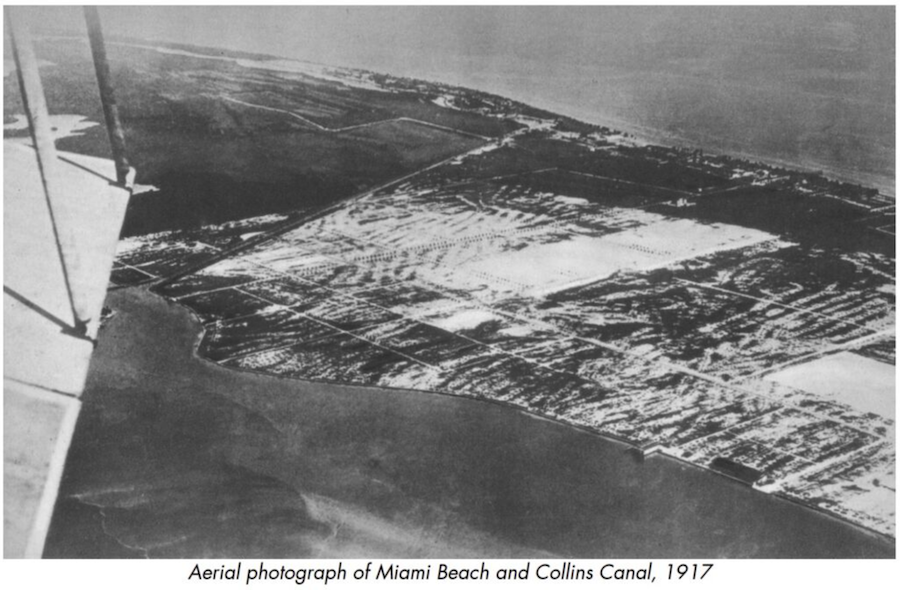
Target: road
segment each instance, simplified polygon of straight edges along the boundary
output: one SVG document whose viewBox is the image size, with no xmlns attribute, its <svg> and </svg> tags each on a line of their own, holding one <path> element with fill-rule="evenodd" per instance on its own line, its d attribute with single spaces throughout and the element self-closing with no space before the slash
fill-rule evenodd
<svg viewBox="0 0 900 590">
<path fill-rule="evenodd" d="M 489 137 L 409 117 L 398 117 L 343 127 L 337 128 L 331 128 L 325 127 L 293 111 L 251 103 L 228 97 L 216 97 L 212 95 L 206 95 L 212 98 L 220 98 L 227 101 L 249 107 L 276 112 L 288 115 L 301 121 L 321 131 L 332 133 L 342 133 L 395 122 L 404 122 L 433 128 L 470 137 L 487 141 L 491 141 L 497 138 Z"/>
</svg>

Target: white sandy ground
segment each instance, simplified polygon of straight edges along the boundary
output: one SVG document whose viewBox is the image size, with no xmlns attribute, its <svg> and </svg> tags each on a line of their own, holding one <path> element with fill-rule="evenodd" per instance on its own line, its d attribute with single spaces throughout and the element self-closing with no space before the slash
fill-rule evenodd
<svg viewBox="0 0 900 590">
<path fill-rule="evenodd" d="M 456 110 L 461 110 L 452 104 L 452 99 L 453 97 L 450 95 L 440 95 L 432 100 L 433 104 L 446 108 Z"/>
<path fill-rule="evenodd" d="M 498 319 L 495 315 L 487 311 L 478 309 L 465 308 L 450 316 L 430 321 L 431 325 L 450 331 L 473 329 L 486 322 Z"/>
<path fill-rule="evenodd" d="M 451 164 L 460 164 L 464 159 L 469 158 L 477 157 L 496 150 L 506 143 L 501 141 L 502 142 L 495 141 L 478 148 L 458 157 L 451 161 Z"/>
<path fill-rule="evenodd" d="M 172 240 L 170 236 L 174 232 L 163 232 L 155 234 L 149 234 L 142 236 L 123 239 L 118 242 L 116 252 L 116 257 L 121 257 L 132 252 L 143 250 L 149 251 L 159 247 L 160 244 L 165 244 L 166 248 L 178 247 L 185 251 L 201 252 L 210 248 L 209 246 L 199 243 L 188 243 L 182 240 Z"/>
<path fill-rule="evenodd" d="M 870 485 L 861 492 L 853 493 L 846 493 L 847 484 L 829 486 L 838 488 L 837 493 L 840 500 L 840 508 L 846 512 L 848 516 L 864 522 L 869 526 L 875 528 L 881 522 L 895 522 L 895 512 L 892 508 L 895 501 L 895 481 L 892 477 L 889 481 L 883 482 L 879 485 Z M 830 491 L 827 486 L 824 492 Z"/>
<path fill-rule="evenodd" d="M 625 133 L 620 133 L 607 136 L 604 138 L 611 143 L 619 146 L 636 147 L 643 147 L 649 145 L 649 142 L 644 139 L 637 137 L 632 134 L 626 137 Z"/>
<path fill-rule="evenodd" d="M 144 193 L 153 192 L 159 191 L 159 188 L 153 185 L 149 185 L 136 183 L 133 185 L 132 196 L 136 196 Z"/>
<path fill-rule="evenodd" d="M 765 379 L 776 382 L 846 404 L 862 412 L 872 412 L 892 420 L 895 412 L 895 366 L 845 351 L 836 354 L 823 357 L 767 375 Z"/>
<path fill-rule="evenodd" d="M 489 275 L 509 283 L 528 286 L 528 291 L 535 295 L 544 295 L 598 281 L 619 271 L 642 272 L 671 265 L 683 260 L 772 240 L 775 236 L 761 231 L 725 224 L 702 224 L 688 219 L 668 219 L 647 213 L 649 224 L 635 228 L 598 237 L 582 235 L 554 243 L 534 243 L 520 250 L 493 253 L 475 262 L 461 265 L 458 270 L 480 276 Z"/>
<path fill-rule="evenodd" d="M 179 231 L 167 231 L 124 238 L 118 242 L 116 256 L 120 257 L 130 252 L 145 248 L 162 248 L 170 246 L 173 242 L 182 243 L 182 241 L 172 237 Z M 264 215 L 218 225 L 205 225 L 199 229 L 211 231 L 227 229 L 249 228 L 253 234 L 256 227 L 272 224 L 286 220 L 288 216 L 278 214 Z M 134 188 L 140 187 L 145 190 L 139 192 L 147 192 L 160 189 L 151 185 L 142 185 L 136 184 Z M 203 245 L 198 245 L 192 249 L 202 249 L 207 247 Z"/>
<path fill-rule="evenodd" d="M 536 331 L 534 326 L 526 324 L 521 324 L 499 330 L 498 333 L 505 336 L 516 337 L 523 337 L 533 333 Z"/>
<path fill-rule="evenodd" d="M 556 196 L 555 199 L 556 201 L 565 205 L 585 206 L 589 206 L 590 202 L 586 199 L 578 197 L 560 196 Z"/>
</svg>

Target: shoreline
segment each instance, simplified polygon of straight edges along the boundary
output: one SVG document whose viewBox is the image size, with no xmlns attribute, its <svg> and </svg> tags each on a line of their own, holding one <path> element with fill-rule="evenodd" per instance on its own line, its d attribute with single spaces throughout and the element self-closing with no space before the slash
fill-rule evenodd
<svg viewBox="0 0 900 590">
<path fill-rule="evenodd" d="M 177 305 L 190 315 L 199 328 L 192 350 L 192 356 L 200 362 L 227 370 L 290 382 L 359 387 L 412 394 L 440 396 L 452 399 L 463 399 L 485 403 L 517 412 L 532 419 L 544 421 L 571 429 L 587 435 L 596 437 L 609 443 L 624 446 L 627 451 L 641 452 L 640 445 L 626 438 L 610 433 L 597 431 L 583 425 L 552 416 L 544 415 L 513 403 L 482 396 L 427 390 L 410 389 L 374 384 L 368 384 L 282 376 L 248 368 L 224 366 L 202 355 L 199 350 L 206 335 L 205 326 L 193 309 L 177 300 L 171 300 L 144 287 L 135 287 L 170 304 Z M 765 492 L 742 480 L 728 474 L 687 460 L 662 450 L 641 459 L 642 462 L 653 457 L 658 457 L 711 475 L 720 477 L 750 489 L 755 493 L 775 498 L 814 512 L 851 527 L 874 538 L 887 543 L 896 543 L 896 539 L 884 533 L 868 528 L 841 515 L 802 501 L 780 492 Z"/>
<path fill-rule="evenodd" d="M 401 74 L 395 74 L 379 66 L 368 66 L 344 63 L 327 64 L 302 57 L 288 57 L 268 55 L 266 59 L 243 60 L 243 67 L 262 68 L 254 62 L 286 60 L 315 65 L 324 68 L 340 68 L 353 71 L 408 79 L 434 85 L 455 87 L 461 90 L 487 93 L 531 107 L 599 127 L 607 127 L 631 134 L 643 142 L 664 147 L 673 147 L 680 143 L 695 149 L 709 150 L 716 155 L 790 169 L 803 173 L 821 172 L 826 178 L 875 189 L 886 196 L 896 199 L 896 183 L 891 181 L 891 176 L 870 172 L 855 172 L 836 167 L 832 164 L 813 164 L 762 154 L 739 147 L 727 147 L 728 139 L 704 132 L 699 135 L 711 136 L 712 142 L 673 134 L 605 113 L 585 110 L 570 104 L 521 91 L 491 88 L 491 84 L 480 84 L 476 78 L 489 78 L 489 72 L 477 73 L 474 78 L 460 79 L 456 76 L 427 71 L 407 71 Z M 157 50 L 173 50 L 166 45 L 176 42 L 162 39 L 147 41 L 160 46 L 148 45 L 143 48 Z M 210 59 L 241 60 L 242 58 L 217 56 L 212 54 L 192 53 L 194 55 Z M 209 47 L 194 46 L 196 50 L 215 50 Z M 347 80 L 335 79 L 352 86 Z M 243 50 L 229 49 L 238 52 Z"/>
<path fill-rule="evenodd" d="M 834 180 L 876 189 L 887 197 L 896 198 L 896 185 L 890 183 L 890 175 L 881 176 L 871 173 L 854 174 L 850 171 L 840 169 L 825 165 L 818 166 L 777 157 L 762 155 L 740 148 L 720 147 L 700 140 L 668 133 L 619 118 L 602 114 L 591 115 L 575 107 L 554 101 L 543 101 L 539 97 L 521 98 L 507 97 L 518 102 L 593 125 L 615 128 L 619 131 L 625 132 L 648 144 L 664 147 L 674 147 L 678 143 L 696 149 L 701 149 L 715 155 L 726 156 L 752 163 L 756 162 L 809 174 L 820 172 L 827 178 Z M 725 143 L 725 138 L 711 136 Z"/>
<path fill-rule="evenodd" d="M 61 490 L 50 557 L 120 557 L 123 544 L 156 557 L 312 555 L 410 557 L 531 557 L 546 553 L 564 557 L 893 558 L 896 542 L 825 514 L 686 463 L 650 457 L 642 461 L 626 442 L 506 404 L 456 395 L 346 384 L 334 385 L 227 368 L 195 355 L 204 329 L 187 307 L 139 287 L 110 293 L 110 305 L 118 311 L 101 333 L 96 362 Z M 85 547 L 78 527 L 98 527 L 99 548 Z M 229 529 L 249 518 L 254 532 L 235 536 Z M 284 521 L 287 506 L 296 516 Z"/>
<path fill-rule="evenodd" d="M 628 133 L 646 143 L 663 147 L 673 147 L 680 143 L 695 149 L 702 149 L 715 155 L 732 157 L 736 159 L 790 169 L 803 173 L 813 173 L 820 172 L 827 178 L 834 180 L 876 189 L 887 197 L 896 198 L 896 185 L 889 174 L 880 175 L 873 172 L 856 173 L 827 164 L 812 164 L 758 153 L 739 147 L 732 148 L 719 146 L 728 142 L 727 138 L 704 133 L 713 139 L 712 145 L 708 142 L 670 133 L 602 112 L 588 111 L 573 105 L 525 92 L 494 88 L 489 84 L 481 84 L 474 80 L 460 80 L 453 77 L 445 78 L 438 72 L 412 72 L 404 74 L 393 74 L 371 69 L 367 66 L 349 65 L 330 66 L 326 67 L 337 67 L 398 77 L 439 85 L 455 87 L 464 91 L 470 90 L 490 94 L 554 114 L 599 127 L 606 127 Z M 475 77 L 488 77 L 486 73 Z M 306 61 L 300 58 L 285 58 Z"/>
</svg>

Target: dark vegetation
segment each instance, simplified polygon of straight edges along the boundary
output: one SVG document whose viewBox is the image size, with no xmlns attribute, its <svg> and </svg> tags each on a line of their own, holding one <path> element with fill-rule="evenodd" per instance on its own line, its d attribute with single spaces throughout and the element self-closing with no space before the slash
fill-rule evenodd
<svg viewBox="0 0 900 590">
<path fill-rule="evenodd" d="M 590 199 L 599 192 L 595 188 L 606 179 L 625 181 L 630 193 L 639 197 L 628 204 L 639 204 L 645 201 L 640 194 L 657 201 L 657 197 L 678 198 L 680 192 L 719 189 L 729 185 L 730 181 L 707 171 L 685 165 L 682 154 L 669 150 L 657 155 L 654 150 L 623 147 L 609 150 L 589 150 L 582 144 L 550 138 L 544 133 L 533 133 L 516 139 L 514 146 L 504 146 L 476 159 L 470 159 L 450 170 L 435 172 L 433 177 L 443 173 L 449 182 L 471 179 L 498 178 L 554 168 L 562 173 L 539 177 L 535 175 L 522 181 L 541 190 L 550 190 Z M 569 172 L 603 178 L 586 180 L 573 177 Z"/>
<path fill-rule="evenodd" d="M 697 198 L 695 207 L 680 209 L 670 207 L 653 209 L 668 215 L 693 218 L 713 222 L 722 222 L 760 229 L 804 244 L 827 248 L 836 248 L 846 251 L 871 251 L 894 257 L 894 236 L 863 228 L 860 224 L 864 217 L 871 215 L 868 211 L 836 199 L 806 195 L 788 186 L 769 185 L 765 186 L 751 186 L 727 192 Z"/>
<path fill-rule="evenodd" d="M 540 191 L 557 193 L 582 198 L 608 206 L 630 207 L 646 205 L 680 198 L 684 195 L 672 190 L 661 187 L 603 179 L 559 169 L 544 172 L 531 176 L 527 181 L 528 186 Z"/>
<path fill-rule="evenodd" d="M 894 365 L 896 364 L 896 355 L 895 344 L 893 340 L 888 339 L 870 344 L 854 351 L 856 353 L 878 361 Z"/>
<path fill-rule="evenodd" d="M 554 119 L 557 130 L 579 133 L 580 141 L 553 139 L 544 131 L 517 136 L 513 145 L 424 174 L 421 180 L 450 186 L 489 178 L 505 184 L 509 177 L 536 190 L 576 196 L 613 206 L 650 206 L 664 214 L 754 227 L 811 245 L 894 254 L 893 216 L 874 215 L 839 198 L 870 206 L 889 204 L 874 190 L 832 181 L 815 174 L 801 174 L 724 157 L 696 158 L 697 152 L 661 147 L 610 146 L 601 139 L 589 140 L 610 131 L 485 93 L 379 74 L 368 74 L 389 91 L 354 88 L 305 75 L 244 67 L 230 60 L 173 55 L 110 42 L 109 51 L 132 164 L 138 169 L 138 181 L 161 189 L 133 199 L 122 231 L 125 236 L 172 229 L 186 229 L 271 213 L 283 213 L 325 206 L 478 145 L 474 137 L 405 121 L 393 121 L 337 132 L 333 130 L 403 117 L 496 138 L 520 127 L 511 115 Z M 53 65 L 41 69 L 51 112 L 82 114 L 95 121 L 103 121 L 87 44 L 82 40 L 40 41 L 38 54 Z M 108 157 L 106 131 L 99 126 L 59 142 L 61 149 Z M 734 167 L 765 171 L 784 180 L 751 186 L 752 178 L 730 179 Z M 5 115 L 21 111 L 14 75 L 5 78 Z M 264 56 L 171 45 L 175 49 L 234 59 L 268 59 Z M 688 197 L 692 207 L 676 208 L 665 202 Z M 437 96 L 449 97 L 452 110 L 432 103 Z M 279 112 L 231 102 L 228 98 L 287 112 Z"/>
<path fill-rule="evenodd" d="M 751 485 L 762 476 L 761 472 L 753 468 L 746 466 L 724 457 L 717 457 L 710 465 L 712 469 L 719 471 L 749 485 Z"/>
<path fill-rule="evenodd" d="M 161 191 L 133 199 L 123 230 L 124 236 L 195 226 L 331 203 L 479 144 L 475 138 L 403 121 L 346 133 L 324 132 L 286 113 L 273 112 L 225 101 L 223 96 L 297 112 L 330 129 L 400 117 L 415 118 L 477 134 L 498 135 L 516 127 L 514 122 L 445 109 L 415 95 L 358 89 L 294 74 L 285 74 L 243 67 L 228 61 L 162 54 L 149 50 L 109 44 L 109 54 L 131 162 L 138 171 L 138 182 L 158 186 Z M 79 113 L 94 121 L 103 121 L 92 63 L 85 41 L 52 40 L 38 43 L 39 57 L 55 64 L 41 69 L 51 113 Z M 59 140 L 60 149 L 109 158 L 105 129 L 98 125 L 80 136 Z M 8 76 L 5 80 L 5 113 L 21 112 L 16 77 Z"/>
<path fill-rule="evenodd" d="M 621 147 L 614 152 L 591 152 L 574 143 L 559 141 L 543 141 L 538 137 L 530 137 L 522 140 L 522 148 L 533 152 L 544 161 L 558 162 L 558 167 L 569 170 L 675 190 L 692 191 L 702 188 L 706 189 L 724 184 L 723 180 L 712 176 L 702 171 L 690 168 L 675 160 L 674 155 L 660 157 L 641 149 Z"/>
</svg>

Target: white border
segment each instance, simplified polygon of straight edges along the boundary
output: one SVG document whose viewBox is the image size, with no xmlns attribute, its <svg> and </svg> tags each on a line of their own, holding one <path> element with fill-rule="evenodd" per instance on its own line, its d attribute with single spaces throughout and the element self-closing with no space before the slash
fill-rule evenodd
<svg viewBox="0 0 900 590">
<path fill-rule="evenodd" d="M 727 588 L 731 590 L 770 588 L 836 588 L 851 589 L 892 587 L 900 578 L 900 567 L 896 558 L 892 560 L 677 560 L 655 559 L 656 585 L 666 583 L 659 578 L 668 563 L 713 563 L 714 567 L 705 580 L 694 582 L 671 582 L 681 587 Z M 224 564 L 236 566 L 237 560 L 156 560 L 152 561 L 130 560 L 4 560 L 0 565 L 0 582 L 6 588 L 25 588 L 122 589 L 194 588 L 199 585 L 222 584 L 245 587 L 244 581 L 199 582 L 186 579 L 196 562 L 207 568 L 218 568 Z M 642 582 L 571 581 L 565 584 L 533 579 L 525 582 L 440 582 L 433 580 L 425 584 L 414 582 L 368 582 L 365 586 L 419 588 L 460 587 L 464 584 L 481 588 L 496 587 L 537 588 L 558 587 L 587 588 L 597 584 L 623 586 Z M 266 560 L 267 567 L 285 565 L 289 567 L 327 567 L 339 560 Z M 431 562 L 434 570 L 440 562 L 451 563 L 458 567 L 474 567 L 482 562 L 473 560 L 390 560 L 414 568 Z M 575 560 L 569 560 L 579 567 L 599 567 L 606 563 L 620 564 L 624 567 L 643 567 L 648 560 Z M 488 568 L 523 567 L 525 560 L 489 560 Z M 665 2 L 671 5 L 728 5 L 734 2 L 709 2 L 701 0 L 692 2 Z M 43 0 L 26 4 L 43 5 L 78 5 L 68 0 Z M 369 560 L 344 560 L 342 565 L 349 570 L 366 566 Z M 189 3 L 193 5 L 235 5 L 247 2 L 211 2 L 202 0 Z M 351 581 L 343 583 L 332 582 L 325 587 L 331 588 L 363 587 Z M 373 2 L 337 0 L 327 4 L 340 5 L 374 4 Z M 298 587 L 294 582 L 267 582 L 264 587 Z M 576 0 L 569 5 L 607 5 L 615 2 L 584 2 Z M 266 2 L 272 5 L 309 5 L 315 2 L 277 2 Z M 896 6 L 896 2 L 866 1 L 867 5 Z M 836 6 L 850 4 L 846 2 L 823 1 L 814 4 Z M 516 5 L 537 3 L 498 1 L 492 5 Z M 740 5 L 774 5 L 770 2 L 748 1 Z M 98 1 L 98 5 L 120 5 L 124 2 Z M 459 5 L 457 2 L 436 1 L 433 5 Z M 243 560 L 245 569 L 260 560 Z M 320 588 L 321 584 L 309 582 L 302 587 Z M 633 2 L 634 5 L 655 5 L 659 2 Z M 157 5 L 177 5 L 185 3 L 164 1 Z M 422 3 L 401 1 L 395 5 L 416 5 Z M 531 560 L 534 565 L 548 560 Z M 807 1 L 791 4 L 810 5 Z M 564 560 L 549 560 L 558 563 Z"/>
</svg>

